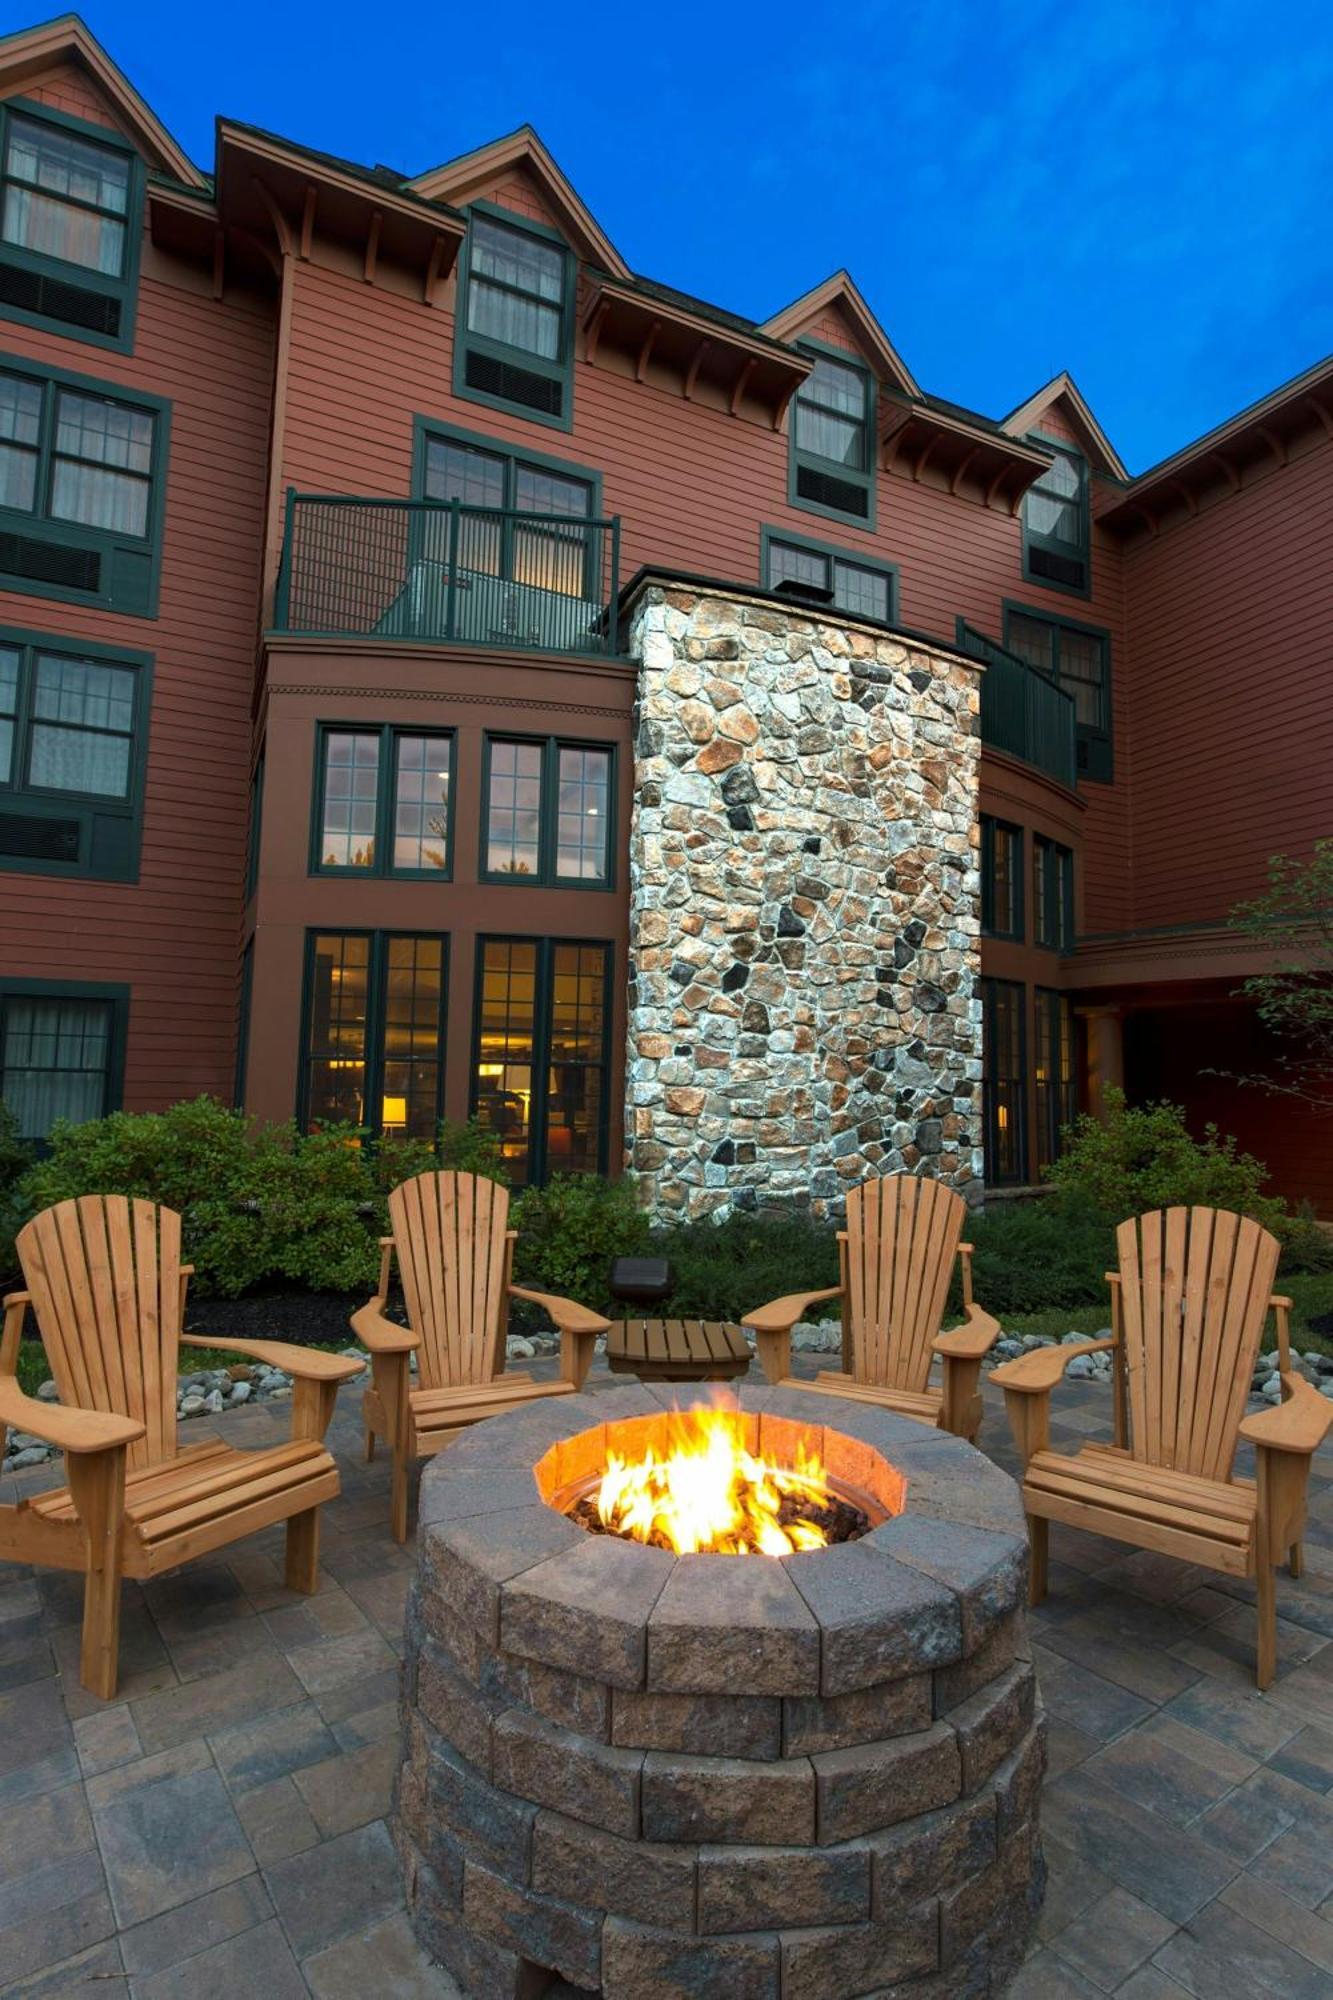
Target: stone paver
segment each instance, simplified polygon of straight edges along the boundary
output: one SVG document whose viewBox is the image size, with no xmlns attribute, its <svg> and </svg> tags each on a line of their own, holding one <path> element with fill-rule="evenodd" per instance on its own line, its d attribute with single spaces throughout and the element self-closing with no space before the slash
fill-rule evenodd
<svg viewBox="0 0 1333 2000">
<path fill-rule="evenodd" d="M 320 1593 L 302 1600 L 282 1587 L 282 1534 L 267 1533 L 146 1587 L 125 1586 L 122 1684 L 116 1703 L 102 1706 L 77 1686 L 79 1580 L 0 1564 L 0 1993 L 33 1999 L 87 1993 L 104 2000 L 196 2000 L 254 1990 L 273 2000 L 310 1992 L 320 2000 L 458 2000 L 452 1979 L 422 1955 L 407 1924 L 384 1818 L 396 1757 L 396 1665 L 413 1554 L 388 1536 L 386 1458 L 363 1465 L 357 1391 L 344 1395 L 332 1430 L 345 1496 L 326 1511 Z M 1050 1725 L 1050 1769 L 1042 1812 L 1050 1883 L 1034 1946 L 1010 2000 L 1202 2000 L 1333 1995 L 1333 1449 L 1315 1459 L 1305 1579 L 1279 1578 L 1280 1676 L 1266 1696 L 1253 1690 L 1252 1586 L 1066 1529 L 1051 1532 L 1051 1596 L 1032 1616 L 1033 1661 Z M 1053 1442 L 1066 1447 L 1110 1433 L 1109 1391 L 1080 1381 L 1055 1392 Z M 191 1443 L 215 1430 L 240 1444 L 269 1442 L 286 1428 L 258 1409 L 189 1427 Z M 983 1446 L 1006 1471 L 1016 1464 L 998 1397 L 988 1389 Z M 55 1482 L 51 1467 L 3 1478 L 5 1500 Z M 599 1364 L 588 1387 L 618 1386 Z"/>
</svg>

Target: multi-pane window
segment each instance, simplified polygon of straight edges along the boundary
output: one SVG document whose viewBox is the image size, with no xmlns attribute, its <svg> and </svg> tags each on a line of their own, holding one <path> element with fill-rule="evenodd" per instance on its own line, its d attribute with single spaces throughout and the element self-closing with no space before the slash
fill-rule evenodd
<svg viewBox="0 0 1333 2000">
<path fill-rule="evenodd" d="M 1038 988 L 1035 993 L 1035 1044 L 1034 1085 L 1036 1105 L 1036 1160 L 1038 1168 L 1051 1163 L 1060 1155 L 1063 1131 L 1074 1119 L 1077 1109 L 1074 1013 L 1069 997 L 1048 989 Z"/>
<path fill-rule="evenodd" d="M 104 1116 L 114 1105 L 123 1035 L 123 1000 L 0 989 L 0 1095 L 17 1120 L 20 1137 L 32 1141 L 46 1141 L 56 1120 L 80 1123 Z"/>
<path fill-rule="evenodd" d="M 472 1098 L 475 1114 L 496 1137 L 515 1185 L 544 1181 L 550 1173 L 606 1171 L 611 945 L 547 940 L 491 938 L 479 940 L 479 993 L 474 1040 Z"/>
<path fill-rule="evenodd" d="M 309 939 L 303 1051 L 302 1114 L 306 1128 L 348 1121 L 373 1133 L 434 1140 L 442 1109 L 447 940 L 441 936 L 355 932 L 312 934 Z"/>
<path fill-rule="evenodd" d="M 320 732 L 315 835 L 312 863 L 317 872 L 446 876 L 449 870 L 453 741 L 451 735 L 390 728 L 368 729 L 327 727 Z"/>
<path fill-rule="evenodd" d="M 460 501 L 466 509 L 494 510 L 537 517 L 531 525 L 514 519 L 487 518 L 481 513 L 463 512 L 458 527 L 460 568 L 575 597 L 589 596 L 591 541 L 586 525 L 594 510 L 594 482 L 550 470 L 520 459 L 432 436 L 425 445 L 424 497 L 443 502 Z"/>
<path fill-rule="evenodd" d="M 765 586 L 797 598 L 804 598 L 883 623 L 892 623 L 896 612 L 896 573 L 891 567 L 860 561 L 812 543 L 788 540 L 769 533 L 764 537 Z"/>
<path fill-rule="evenodd" d="M 505 406 L 514 406 L 535 419 L 568 425 L 570 393 L 569 364 L 572 345 L 570 323 L 573 261 L 562 243 L 546 231 L 475 208 L 470 217 L 463 292 L 465 303 L 457 349 L 455 387 L 460 393 Z"/>
<path fill-rule="evenodd" d="M 1023 834 L 1021 828 L 983 815 L 981 819 L 981 924 L 983 932 L 991 936 L 1022 941 L 1024 930 L 1022 859 Z"/>
<path fill-rule="evenodd" d="M 136 672 L 130 668 L 36 651 L 33 662 L 31 716 L 28 737 L 27 782 L 34 787 L 113 799 L 129 797 L 136 702 Z"/>
<path fill-rule="evenodd" d="M 482 874 L 493 879 L 608 887 L 612 881 L 613 751 L 608 747 L 569 742 L 492 737 L 487 739 Z"/>
<path fill-rule="evenodd" d="M 1090 579 L 1090 539 L 1087 464 L 1080 452 L 1044 437 L 1034 440 L 1053 457 L 1051 465 L 1043 471 L 1025 496 L 1023 507 L 1023 572 L 1032 581 L 1086 593 Z"/>
<path fill-rule="evenodd" d="M 3 215 L 0 231 L 6 243 L 110 277 L 122 277 L 127 263 L 127 218 L 131 209 L 132 156 L 111 146 L 99 144 L 62 127 L 11 111 L 6 122 Z"/>
<path fill-rule="evenodd" d="M 1020 983 L 984 978 L 979 982 L 983 1008 L 983 1099 L 987 1182 L 992 1184 L 1019 1183 L 1026 1174 L 1026 1074 L 1024 1018 L 1025 988 Z"/>
<path fill-rule="evenodd" d="M 814 367 L 795 392 L 791 425 L 791 463 L 790 498 L 798 504 L 873 524 L 874 426 L 874 387 L 867 369 L 822 351 L 814 353 Z"/>
<path fill-rule="evenodd" d="M 1072 949 L 1074 909 L 1073 880 L 1073 855 L 1070 848 L 1036 835 L 1033 841 L 1033 889 L 1034 939 L 1037 945 L 1064 952 Z"/>
<path fill-rule="evenodd" d="M 147 664 L 137 659 L 56 651 L 35 635 L 0 634 L 0 868 L 58 865 L 97 875 L 122 876 L 132 872 L 134 836 L 147 738 Z"/>
<path fill-rule="evenodd" d="M 1065 690 L 1074 698 L 1080 774 L 1093 777 L 1111 777 L 1109 682 L 1109 638 L 1105 632 L 1007 606 L 1005 617 L 1005 646 Z"/>
</svg>

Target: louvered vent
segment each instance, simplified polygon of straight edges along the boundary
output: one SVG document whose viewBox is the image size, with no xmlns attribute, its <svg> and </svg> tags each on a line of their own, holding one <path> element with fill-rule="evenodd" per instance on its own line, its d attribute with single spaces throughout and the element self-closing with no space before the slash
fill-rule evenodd
<svg viewBox="0 0 1333 2000">
<path fill-rule="evenodd" d="M 0 260 L 0 302 L 43 317 L 115 338 L 120 334 L 122 302 L 116 297 L 35 272 Z"/>
<path fill-rule="evenodd" d="M 869 515 L 869 493 L 866 487 L 829 475 L 807 466 L 799 466 L 797 472 L 797 491 L 798 497 L 844 513 L 865 518 Z"/>
<path fill-rule="evenodd" d="M 27 580 L 93 593 L 99 590 L 101 578 L 101 556 L 94 551 L 9 533 L 0 533 L 0 573 L 21 577 Z"/>
<path fill-rule="evenodd" d="M 1033 546 L 1028 551 L 1029 573 L 1034 577 L 1041 577 L 1074 588 L 1082 589 L 1087 586 L 1086 565 L 1082 558 L 1065 556 L 1046 548 Z"/>
<path fill-rule="evenodd" d="M 468 387 L 510 402 L 519 404 L 548 415 L 558 416 L 563 413 L 563 384 L 560 380 L 530 371 L 479 352 L 468 352 L 465 378 Z"/>
<path fill-rule="evenodd" d="M 0 813 L 0 856 L 22 859 L 77 863 L 80 857 L 80 822 L 15 813 Z"/>
</svg>

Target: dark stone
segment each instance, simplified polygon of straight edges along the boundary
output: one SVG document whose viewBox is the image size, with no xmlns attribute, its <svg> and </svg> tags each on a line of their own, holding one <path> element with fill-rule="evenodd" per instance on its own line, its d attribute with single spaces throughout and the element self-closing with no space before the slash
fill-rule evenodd
<svg viewBox="0 0 1333 2000">
<path fill-rule="evenodd" d="M 662 792 L 660 784 L 654 781 L 647 781 L 641 786 L 639 795 L 641 804 L 646 807 L 659 807 L 662 802 Z"/>
<path fill-rule="evenodd" d="M 782 1704 L 778 1697 L 746 1694 L 682 1694 L 644 1690 L 614 1690 L 612 1705 L 611 1741 L 619 1747 L 674 1751 L 690 1755 L 709 1755 L 755 1760 L 775 1759 L 782 1754 Z"/>
<path fill-rule="evenodd" d="M 894 951 L 895 968 L 900 969 L 907 965 L 916 955 L 915 949 L 903 936 L 895 940 Z"/>
<path fill-rule="evenodd" d="M 646 1839 L 669 1842 L 734 1842 L 759 1845 L 814 1844 L 815 1835 L 815 1781 L 809 1759 L 754 1761 L 651 1751 L 642 1760 L 642 1831 Z M 949 1739 L 956 1766 L 957 1754 L 951 1733 Z"/>
<path fill-rule="evenodd" d="M 520 1798 L 544 1806 L 630 1839 L 639 1832 L 640 1784 L 644 1755 L 593 1742 L 516 1710 L 500 1716 L 494 1726 L 493 1749 L 495 1784 L 516 1797 L 505 1802 L 516 1807 Z M 493 1857 L 501 1867 L 507 1865 L 503 1857 Z"/>
<path fill-rule="evenodd" d="M 931 678 L 930 674 L 921 670 L 910 670 L 908 677 L 912 685 L 917 692 L 924 692 L 928 690 L 931 684 Z"/>
<path fill-rule="evenodd" d="M 996 1860 L 997 1828 L 993 1793 L 988 1791 L 979 1797 L 960 1801 L 870 1836 L 866 1843 L 873 1856 L 873 1916 L 884 1922 L 904 1913 L 923 1898 L 975 1877 Z"/>
<path fill-rule="evenodd" d="M 465 1868 L 463 1918 L 469 1930 L 492 1944 L 514 1952 L 584 1988 L 595 1989 L 600 1980 L 600 1914 L 526 1889 L 470 1860 Z"/>
<path fill-rule="evenodd" d="M 931 1675 L 925 1671 L 836 1696 L 792 1696 L 783 1701 L 783 1741 L 785 1755 L 801 1755 L 885 1740 L 896 1735 L 916 1733 L 929 1727 L 933 1717 Z"/>
<path fill-rule="evenodd" d="M 721 986 L 723 991 L 729 993 L 744 987 L 750 977 L 750 966 L 735 961 L 722 976 Z"/>
<path fill-rule="evenodd" d="M 807 836 L 802 843 L 803 851 L 818 856 L 822 850 L 822 842 L 819 836 Z"/>
<path fill-rule="evenodd" d="M 795 879 L 793 887 L 795 893 L 814 901 L 826 900 L 830 892 L 828 886 L 819 879 L 809 875 L 798 875 Z"/>
<path fill-rule="evenodd" d="M 727 805 L 753 804 L 759 799 L 759 790 L 753 773 L 747 765 L 743 764 L 733 768 L 723 779 L 721 788 L 723 797 Z"/>
<path fill-rule="evenodd" d="M 915 1143 L 920 1151 L 925 1154 L 936 1154 L 942 1149 L 942 1121 L 936 1118 L 922 1120 L 915 1129 Z"/>
<path fill-rule="evenodd" d="M 922 982 L 916 989 L 916 1002 L 921 1010 L 929 1013 L 942 1011 L 946 1005 L 946 996 L 939 987 L 929 982 Z"/>
<path fill-rule="evenodd" d="M 674 960 L 669 969 L 668 976 L 673 983 L 683 986 L 689 985 L 694 977 L 694 967 L 681 960 Z"/>
<path fill-rule="evenodd" d="M 938 1905 L 931 1899 L 902 1922 L 890 1925 L 869 1923 L 833 1928 L 785 1931 L 781 1933 L 783 2000 L 862 2000 L 873 1991 L 913 1992 L 916 1977 L 938 1970 Z"/>
<path fill-rule="evenodd" d="M 777 934 L 781 937 L 797 937 L 805 935 L 806 926 L 792 910 L 788 904 L 782 903 L 779 912 L 777 926 Z"/>
<path fill-rule="evenodd" d="M 762 1003 L 751 1000 L 745 1004 L 742 1016 L 742 1031 L 748 1034 L 767 1035 L 770 1031 L 770 1017 L 767 1007 Z"/>
<path fill-rule="evenodd" d="M 720 1141 L 711 1156 L 713 1163 L 721 1165 L 732 1165 L 735 1161 L 735 1144 L 731 1139 Z"/>
<path fill-rule="evenodd" d="M 749 807 L 745 805 L 731 806 L 727 811 L 728 823 L 734 831 L 754 831 L 755 821 Z"/>
<path fill-rule="evenodd" d="M 869 1846 L 856 1844 L 830 1849 L 712 1846 L 700 1848 L 698 1860 L 698 1930 L 705 1934 L 733 1932 L 756 1928 L 850 1924 L 870 1918 L 871 1858 Z"/>
<path fill-rule="evenodd" d="M 914 948 L 919 947 L 924 940 L 927 932 L 927 926 L 923 919 L 913 918 L 904 927 L 902 936 Z M 919 1048 L 920 1044 L 913 1045 Z"/>
<path fill-rule="evenodd" d="M 537 1891 L 638 1921 L 673 1927 L 688 1934 L 695 1929 L 695 1852 L 692 1848 L 618 1837 L 549 1811 L 539 1813 L 534 1830 L 532 1857 L 532 1885 Z"/>
<path fill-rule="evenodd" d="M 812 1758 L 817 1788 L 820 1844 L 836 1844 L 918 1816 L 948 1804 L 960 1796 L 961 1764 L 956 1736 L 946 1723 L 936 1722 L 928 1731 L 844 1750 L 818 1753 Z"/>
</svg>

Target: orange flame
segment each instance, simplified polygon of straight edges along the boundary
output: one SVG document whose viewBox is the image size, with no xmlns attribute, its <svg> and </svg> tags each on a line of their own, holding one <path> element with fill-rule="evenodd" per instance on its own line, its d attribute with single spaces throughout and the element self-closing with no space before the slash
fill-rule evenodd
<svg viewBox="0 0 1333 2000">
<path fill-rule="evenodd" d="M 796 1468 L 784 1467 L 747 1449 L 744 1419 L 732 1412 L 719 1410 L 685 1412 L 673 1420 L 671 1447 L 661 1455 L 650 1448 L 636 1461 L 610 1450 L 597 1498 L 597 1512 L 604 1527 L 615 1533 L 682 1553 L 765 1554 L 776 1556 L 826 1545 L 828 1537 L 820 1526 L 804 1519 L 784 1518 L 784 1501 L 798 1500 L 819 1508 L 827 1503 L 830 1494 L 821 1460 L 798 1446 Z"/>
</svg>

